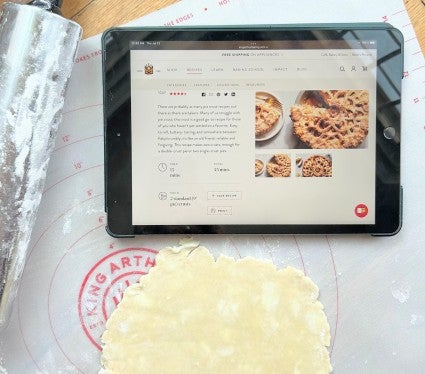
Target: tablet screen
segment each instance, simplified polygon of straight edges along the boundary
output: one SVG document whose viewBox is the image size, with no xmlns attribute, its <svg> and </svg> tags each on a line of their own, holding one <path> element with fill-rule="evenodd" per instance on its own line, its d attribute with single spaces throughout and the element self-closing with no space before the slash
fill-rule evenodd
<svg viewBox="0 0 425 374">
<path fill-rule="evenodd" d="M 132 213 L 132 225 L 321 224 L 375 224 L 376 94 L 376 75 L 377 53 L 375 40 L 227 41 L 164 41 L 130 40 Z"/>
</svg>

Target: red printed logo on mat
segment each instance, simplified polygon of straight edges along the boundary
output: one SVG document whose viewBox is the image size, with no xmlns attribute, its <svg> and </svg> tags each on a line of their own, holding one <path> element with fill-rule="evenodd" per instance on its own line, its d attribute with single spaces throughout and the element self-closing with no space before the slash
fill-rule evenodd
<svg viewBox="0 0 425 374">
<path fill-rule="evenodd" d="M 81 325 L 85 333 L 95 347 L 101 350 L 100 339 L 105 327 L 106 321 L 121 300 L 125 289 L 130 285 L 138 281 L 140 277 L 148 272 L 150 268 L 155 265 L 156 250 L 144 248 L 126 248 L 111 253 L 100 260 L 92 267 L 85 277 L 80 288 L 78 303 L 78 309 Z"/>
</svg>

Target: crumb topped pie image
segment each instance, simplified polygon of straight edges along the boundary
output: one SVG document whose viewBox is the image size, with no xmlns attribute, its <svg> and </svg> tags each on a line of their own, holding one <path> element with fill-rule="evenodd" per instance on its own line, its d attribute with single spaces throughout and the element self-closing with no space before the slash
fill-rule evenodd
<svg viewBox="0 0 425 374">
<path fill-rule="evenodd" d="M 255 117 L 255 132 L 256 140 L 266 140 L 276 135 L 282 127 L 283 123 L 283 110 L 282 105 L 278 99 L 270 93 L 262 92 L 256 92 Z"/>
<path fill-rule="evenodd" d="M 364 90 L 328 90 L 318 91 L 306 91 L 302 94 L 298 104 L 291 107 L 290 116 L 293 122 L 293 130 L 295 135 L 305 144 L 310 148 L 317 149 L 328 149 L 357 148 L 365 139 L 368 134 L 369 98 L 368 91 Z"/>
<path fill-rule="evenodd" d="M 282 154 L 278 153 L 280 154 L 275 154 L 267 164 L 266 167 L 267 175 L 271 177 L 289 177 L 291 174 L 291 160 L 288 154 Z"/>
</svg>

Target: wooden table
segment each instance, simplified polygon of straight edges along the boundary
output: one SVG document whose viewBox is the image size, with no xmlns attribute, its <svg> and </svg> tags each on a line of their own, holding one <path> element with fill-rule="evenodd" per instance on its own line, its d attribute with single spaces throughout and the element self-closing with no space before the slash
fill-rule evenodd
<svg viewBox="0 0 425 374">
<path fill-rule="evenodd" d="M 114 0 L 65 0 L 63 11 L 64 15 L 76 21 L 82 25 L 84 29 L 84 37 L 88 37 L 102 32 L 107 28 L 125 23 L 177 2 L 180 0 L 122 0 L 118 1 Z M 421 46 L 423 52 L 425 52 L 425 0 L 404 0 L 407 9 Z"/>
<path fill-rule="evenodd" d="M 180 0 L 81 0 L 64 0 L 63 12 L 65 16 L 74 20 L 81 24 L 84 30 L 84 38 L 103 32 L 107 28 L 125 23 L 150 13 L 179 1 Z M 425 0 L 404 0 L 407 9 L 413 24 L 423 52 L 425 52 Z M 17 0 L 23 3 L 28 2 L 28 0 Z M 0 0 L 1 4 L 7 0 Z"/>
</svg>

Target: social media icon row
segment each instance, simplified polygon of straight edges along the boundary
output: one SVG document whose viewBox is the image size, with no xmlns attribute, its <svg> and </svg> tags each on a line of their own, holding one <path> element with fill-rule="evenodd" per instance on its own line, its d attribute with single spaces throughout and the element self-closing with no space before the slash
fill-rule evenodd
<svg viewBox="0 0 425 374">
<path fill-rule="evenodd" d="M 201 95 L 203 97 L 210 96 L 208 97 L 215 96 L 219 97 L 223 96 L 227 97 L 228 96 L 232 96 L 232 97 L 236 96 L 236 93 L 234 92 L 202 92 Z"/>
</svg>

